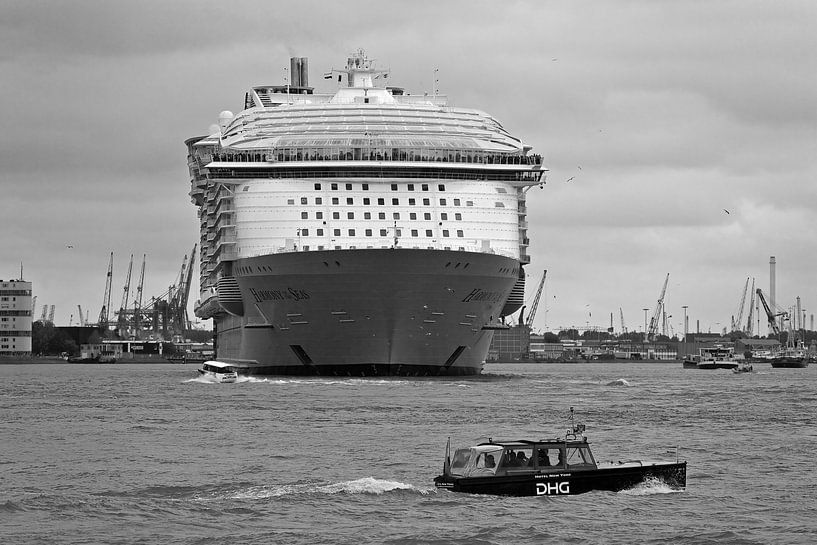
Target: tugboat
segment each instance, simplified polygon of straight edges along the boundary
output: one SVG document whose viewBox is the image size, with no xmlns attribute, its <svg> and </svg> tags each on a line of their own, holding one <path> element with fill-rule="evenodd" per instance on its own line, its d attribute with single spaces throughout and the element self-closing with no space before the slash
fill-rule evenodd
<svg viewBox="0 0 817 545">
<path fill-rule="evenodd" d="M 452 460 L 450 453 L 450 438 L 447 446 L 443 473 L 434 479 L 435 487 L 458 492 L 511 496 L 553 496 L 581 494 L 595 490 L 618 491 L 630 488 L 649 479 L 656 479 L 675 489 L 684 489 L 686 485 L 686 462 L 679 462 L 676 454 L 676 462 L 648 462 L 636 460 L 597 463 L 592 454 L 586 437 L 584 424 L 573 424 L 573 408 L 571 407 L 570 419 L 571 425 L 563 438 L 532 440 L 498 440 L 488 439 L 470 447 L 456 449 Z"/>
</svg>

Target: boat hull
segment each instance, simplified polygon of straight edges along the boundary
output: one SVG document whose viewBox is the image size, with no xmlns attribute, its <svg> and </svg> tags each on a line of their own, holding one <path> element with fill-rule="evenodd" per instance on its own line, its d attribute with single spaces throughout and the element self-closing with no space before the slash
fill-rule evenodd
<svg viewBox="0 0 817 545">
<path fill-rule="evenodd" d="M 783 356 L 783 357 L 772 358 L 770 362 L 773 368 L 803 368 L 807 367 L 809 362 L 807 358 L 797 357 L 787 357 Z"/>
<path fill-rule="evenodd" d="M 457 492 L 511 496 L 556 496 L 581 494 L 596 490 L 603 491 L 618 491 L 628 489 L 651 479 L 659 480 L 672 488 L 680 489 L 686 487 L 686 461 L 676 463 L 658 463 L 646 465 L 636 464 L 624 464 L 583 471 L 567 471 L 555 473 L 532 473 L 513 475 L 460 478 L 442 475 L 435 478 L 435 486 Z"/>
<path fill-rule="evenodd" d="M 241 365 L 249 374 L 371 376 L 473 375 L 480 373 L 502 308 L 518 278 L 519 260 L 494 254 L 470 252 L 406 249 L 370 249 L 359 250 L 292 252 L 241 259 L 233 262 L 233 273 L 241 295 L 241 315 L 215 317 L 217 359 Z"/>
</svg>

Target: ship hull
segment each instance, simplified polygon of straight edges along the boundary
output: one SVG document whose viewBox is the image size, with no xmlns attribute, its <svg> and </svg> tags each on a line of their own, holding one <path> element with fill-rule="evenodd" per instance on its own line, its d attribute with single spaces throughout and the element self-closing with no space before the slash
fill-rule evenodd
<svg viewBox="0 0 817 545">
<path fill-rule="evenodd" d="M 457 376 L 479 374 L 504 305 L 519 275 L 519 260 L 488 253 L 408 249 L 363 249 L 359 250 L 292 252 L 240 259 L 233 263 L 233 274 L 241 294 L 241 315 L 216 316 L 216 359 L 241 365 L 250 374 L 352 376 Z"/>
</svg>

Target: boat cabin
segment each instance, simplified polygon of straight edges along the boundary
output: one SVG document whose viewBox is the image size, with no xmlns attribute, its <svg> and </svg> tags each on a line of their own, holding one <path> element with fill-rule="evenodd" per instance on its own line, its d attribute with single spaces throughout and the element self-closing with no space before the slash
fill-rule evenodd
<svg viewBox="0 0 817 545">
<path fill-rule="evenodd" d="M 597 465 L 586 440 L 563 440 L 556 439 L 543 441 L 527 441 L 523 440 L 505 441 L 491 441 L 470 447 L 457 449 L 451 459 L 450 476 L 459 477 L 498 476 L 556 472 L 597 469 Z"/>
<path fill-rule="evenodd" d="M 208 372 L 217 374 L 232 373 L 237 373 L 241 368 L 237 366 L 230 365 L 222 362 L 214 361 L 207 361 L 202 364 L 201 371 Z"/>
</svg>

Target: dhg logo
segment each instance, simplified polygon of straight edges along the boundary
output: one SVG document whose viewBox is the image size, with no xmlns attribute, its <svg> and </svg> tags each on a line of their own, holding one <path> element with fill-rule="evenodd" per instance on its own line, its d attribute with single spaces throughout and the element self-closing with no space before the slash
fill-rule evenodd
<svg viewBox="0 0 817 545">
<path fill-rule="evenodd" d="M 536 495 L 549 495 L 570 494 L 569 482 L 552 482 L 553 483 L 536 482 Z"/>
</svg>

